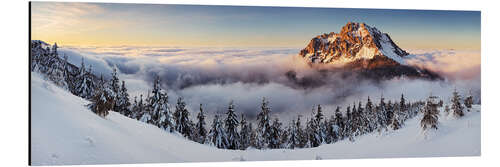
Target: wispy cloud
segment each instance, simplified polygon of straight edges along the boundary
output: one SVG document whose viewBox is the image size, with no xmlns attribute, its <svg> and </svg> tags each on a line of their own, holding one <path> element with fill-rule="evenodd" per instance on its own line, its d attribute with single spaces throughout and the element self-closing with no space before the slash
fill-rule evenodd
<svg viewBox="0 0 500 167">
<path fill-rule="evenodd" d="M 413 65 L 418 66 L 432 70 L 447 76 L 447 78 L 452 79 L 475 79 L 480 76 L 481 66 L 481 57 L 480 51 L 468 51 L 446 50 L 435 50 L 431 51 L 427 50 L 414 50 L 410 56 L 407 62 Z"/>
<path fill-rule="evenodd" d="M 41 3 L 35 2 L 32 6 L 33 13 L 32 16 L 32 27 L 37 30 L 47 30 L 54 31 L 58 33 L 65 32 L 69 29 L 73 30 L 73 33 L 95 29 L 104 26 L 102 25 L 93 25 L 89 24 L 90 19 L 89 17 L 103 12 L 105 10 L 99 6 L 95 4 L 83 3 L 65 3 L 61 2 L 51 3 Z"/>
</svg>

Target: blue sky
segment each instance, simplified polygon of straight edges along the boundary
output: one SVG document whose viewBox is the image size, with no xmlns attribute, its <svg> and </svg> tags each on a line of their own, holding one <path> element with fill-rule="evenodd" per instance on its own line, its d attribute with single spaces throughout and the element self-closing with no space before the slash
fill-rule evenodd
<svg viewBox="0 0 500 167">
<path fill-rule="evenodd" d="M 237 46 L 250 47 L 257 46 L 280 47 L 304 47 L 311 38 L 322 33 L 339 32 L 342 26 L 349 22 L 364 22 L 390 35 L 397 44 L 404 48 L 415 49 L 423 48 L 450 49 L 480 49 L 480 11 L 446 11 L 412 10 L 318 8 L 253 7 L 231 6 L 203 6 L 181 5 L 143 4 L 70 3 L 34 2 L 32 6 L 32 38 L 69 45 L 151 45 L 174 46 Z"/>
</svg>

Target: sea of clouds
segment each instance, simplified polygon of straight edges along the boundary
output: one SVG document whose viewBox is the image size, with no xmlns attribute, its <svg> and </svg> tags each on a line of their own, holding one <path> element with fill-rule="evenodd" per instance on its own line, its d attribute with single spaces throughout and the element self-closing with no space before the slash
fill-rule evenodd
<svg viewBox="0 0 500 167">
<path fill-rule="evenodd" d="M 445 81 L 432 81 L 401 78 L 378 82 L 360 79 L 355 76 L 344 73 L 319 72 L 311 69 L 297 55 L 299 49 L 295 48 L 221 48 L 199 47 L 194 48 L 186 47 L 132 47 L 128 46 L 100 47 L 64 46 L 60 48 L 60 53 L 68 56 L 68 60 L 79 67 L 83 58 L 87 66 L 92 65 L 93 73 L 97 75 L 102 74 L 108 78 L 114 66 L 118 69 L 120 79 L 125 80 L 127 87 L 132 98 L 141 94 L 145 96 L 152 86 L 153 81 L 156 76 L 160 76 L 162 87 L 168 92 L 170 104 L 174 105 L 177 98 L 181 97 L 185 98 L 189 109 L 197 114 L 199 105 L 203 103 L 205 110 L 213 115 L 215 113 L 224 113 L 230 101 L 233 100 L 238 113 L 253 117 L 259 112 L 262 98 L 266 97 L 270 102 L 273 114 L 279 115 L 281 120 L 294 117 L 298 114 L 309 116 L 314 105 L 321 104 L 327 115 L 331 115 L 336 105 L 344 106 L 361 101 L 366 102 L 367 96 L 371 97 L 372 101 L 378 101 L 382 95 L 388 100 L 398 100 L 403 92 L 410 101 L 424 99 L 431 94 L 440 96 L 444 101 L 448 100 L 454 88 L 463 94 L 472 94 L 476 97 L 476 101 L 480 103 L 480 51 L 430 50 L 410 50 L 411 55 L 405 60 L 410 64 L 435 71 L 445 77 Z"/>
</svg>

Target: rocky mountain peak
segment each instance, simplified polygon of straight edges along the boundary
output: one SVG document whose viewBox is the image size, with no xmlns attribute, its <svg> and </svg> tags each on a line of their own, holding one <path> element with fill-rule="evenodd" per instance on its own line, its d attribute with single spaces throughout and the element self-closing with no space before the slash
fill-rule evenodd
<svg viewBox="0 0 500 167">
<path fill-rule="evenodd" d="M 386 57 L 389 61 L 393 61 L 398 64 L 406 64 L 403 58 L 409 54 L 397 46 L 392 40 L 387 33 L 383 33 L 376 28 L 363 23 L 358 23 L 350 22 L 341 28 L 340 33 L 331 32 L 331 33 L 319 35 L 311 39 L 307 47 L 300 51 L 299 55 L 303 57 L 310 63 L 335 64 L 344 64 L 360 60 L 369 60 L 378 57 Z"/>
</svg>

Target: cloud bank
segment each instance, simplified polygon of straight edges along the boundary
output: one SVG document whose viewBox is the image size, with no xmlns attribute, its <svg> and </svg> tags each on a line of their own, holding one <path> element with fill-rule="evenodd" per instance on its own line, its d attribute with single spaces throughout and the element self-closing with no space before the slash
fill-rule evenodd
<svg viewBox="0 0 500 167">
<path fill-rule="evenodd" d="M 168 91 L 171 105 L 175 102 L 176 98 L 181 96 L 185 98 L 191 111 L 197 112 L 199 104 L 203 103 L 207 112 L 212 113 L 224 113 L 230 100 L 234 100 L 237 111 L 253 118 L 259 110 L 261 100 L 264 96 L 271 102 L 272 112 L 284 119 L 295 117 L 298 113 L 308 117 L 313 106 L 319 104 L 323 105 L 327 115 L 331 115 L 336 105 L 345 106 L 362 100 L 364 103 L 369 95 L 373 101 L 378 101 L 381 95 L 390 100 L 398 100 L 402 92 L 411 100 L 423 99 L 431 93 L 447 99 L 455 87 L 464 94 L 471 93 L 480 98 L 480 53 L 469 51 L 414 51 L 408 59 L 408 63 L 433 70 L 446 77 L 446 81 L 432 81 L 414 80 L 402 78 L 375 83 L 368 80 L 364 80 L 348 73 L 320 72 L 311 69 L 301 60 L 296 55 L 299 49 L 293 48 L 197 48 L 175 47 L 133 47 L 127 46 L 105 47 L 74 47 L 69 46 L 60 48 L 60 52 L 68 56 L 70 62 L 79 66 L 84 56 L 86 64 L 92 64 L 95 74 L 103 74 L 108 78 L 112 68 L 116 66 L 119 71 L 119 77 L 125 81 L 132 96 L 146 95 L 152 84 L 153 78 L 158 75 L 162 80 L 162 87 Z"/>
</svg>

